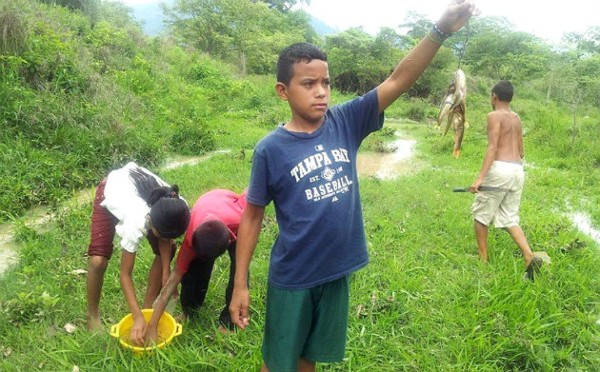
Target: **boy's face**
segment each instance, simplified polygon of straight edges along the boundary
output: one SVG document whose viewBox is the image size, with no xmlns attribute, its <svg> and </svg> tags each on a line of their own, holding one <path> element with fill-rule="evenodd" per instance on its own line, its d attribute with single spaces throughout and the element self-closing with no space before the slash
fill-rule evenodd
<svg viewBox="0 0 600 372">
<path fill-rule="evenodd" d="M 321 124 L 329 103 L 330 95 L 330 80 L 327 62 L 320 60 L 314 59 L 309 62 L 301 61 L 293 65 L 293 76 L 289 84 L 277 83 L 276 88 L 277 92 L 280 97 L 288 102 L 292 111 L 293 120 L 302 120 L 309 124 Z"/>
</svg>

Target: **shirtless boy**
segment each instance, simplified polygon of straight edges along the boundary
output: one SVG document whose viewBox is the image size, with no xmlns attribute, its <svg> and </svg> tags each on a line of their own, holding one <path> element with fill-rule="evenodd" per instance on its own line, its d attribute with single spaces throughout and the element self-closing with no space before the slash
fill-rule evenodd
<svg viewBox="0 0 600 372">
<path fill-rule="evenodd" d="M 488 146 L 479 176 L 470 187 L 470 191 L 476 194 L 472 209 L 475 231 L 480 259 L 488 262 L 488 247 L 487 243 L 489 226 L 492 222 L 496 228 L 501 228 L 507 231 L 522 252 L 526 267 L 525 277 L 533 282 L 534 274 L 542 264 L 542 260 L 534 255 L 519 224 L 519 208 L 524 182 L 524 174 L 522 162 L 524 155 L 522 125 L 519 116 L 509 108 L 512 99 L 514 90 L 512 84 L 508 81 L 500 81 L 492 88 L 491 101 L 493 111 L 488 114 L 487 121 Z M 497 187 L 502 191 L 479 191 L 481 185 Z"/>
</svg>

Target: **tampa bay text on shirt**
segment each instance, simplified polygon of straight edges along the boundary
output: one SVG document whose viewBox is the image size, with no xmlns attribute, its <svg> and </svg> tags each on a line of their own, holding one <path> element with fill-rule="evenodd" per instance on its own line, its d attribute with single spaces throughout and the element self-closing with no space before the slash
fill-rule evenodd
<svg viewBox="0 0 600 372">
<path fill-rule="evenodd" d="M 313 184 L 319 182 L 323 183 L 312 186 L 304 190 L 307 200 L 317 201 L 327 199 L 333 197 L 332 202 L 337 201 L 337 194 L 348 192 L 353 182 L 346 174 L 342 175 L 345 167 L 334 165 L 334 163 L 351 163 L 347 150 L 342 148 L 338 148 L 329 151 L 321 151 L 306 158 L 293 167 L 290 173 L 294 178 L 297 183 L 310 175 L 309 182 Z M 316 149 L 324 149 L 320 144 Z M 342 176 L 337 178 L 336 175 Z"/>
</svg>

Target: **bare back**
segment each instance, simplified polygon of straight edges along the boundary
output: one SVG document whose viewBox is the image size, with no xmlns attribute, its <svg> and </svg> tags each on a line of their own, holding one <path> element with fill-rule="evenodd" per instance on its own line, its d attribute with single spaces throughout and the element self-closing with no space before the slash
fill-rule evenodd
<svg viewBox="0 0 600 372">
<path fill-rule="evenodd" d="M 488 114 L 488 136 L 497 136 L 497 138 L 490 138 L 490 140 L 495 140 L 497 145 L 495 160 L 516 163 L 521 163 L 524 154 L 523 151 L 522 125 L 519 116 L 515 113 L 509 110 L 502 109 L 498 109 Z"/>
</svg>

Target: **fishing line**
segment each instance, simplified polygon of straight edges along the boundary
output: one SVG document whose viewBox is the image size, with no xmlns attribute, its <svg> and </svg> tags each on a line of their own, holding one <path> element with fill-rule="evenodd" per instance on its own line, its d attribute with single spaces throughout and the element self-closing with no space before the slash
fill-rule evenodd
<svg viewBox="0 0 600 372">
<path fill-rule="evenodd" d="M 460 69 L 461 67 L 462 60 L 464 56 L 468 44 L 469 38 L 470 25 L 469 21 L 467 21 L 466 28 L 466 36 L 465 41 L 462 48 L 461 49 L 458 64 L 457 69 Z"/>
</svg>

